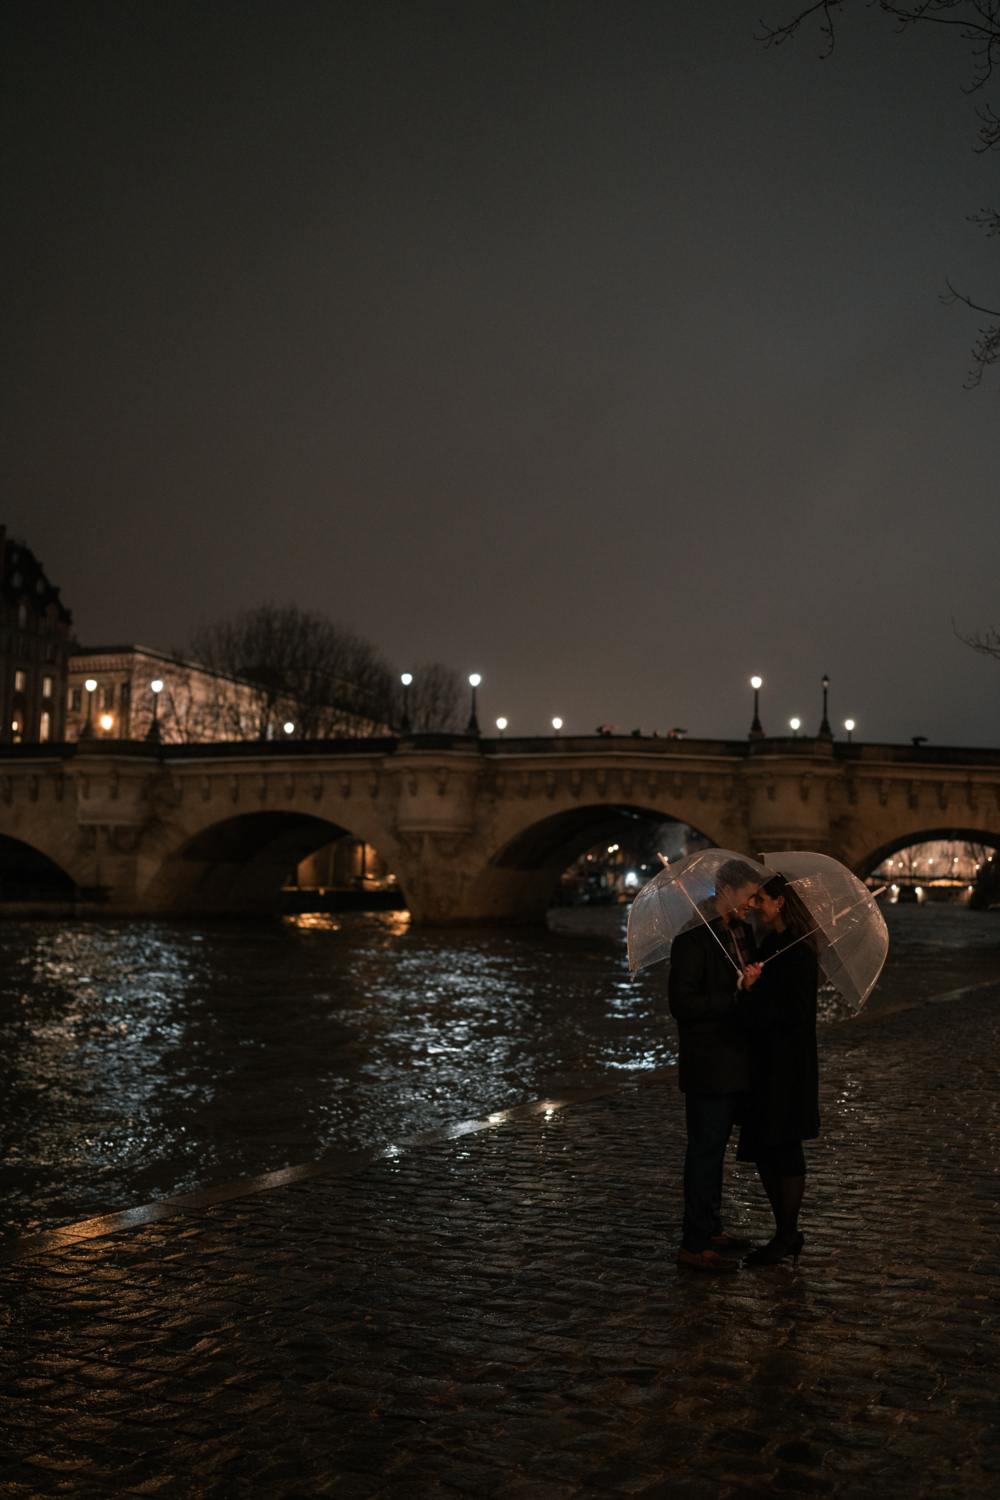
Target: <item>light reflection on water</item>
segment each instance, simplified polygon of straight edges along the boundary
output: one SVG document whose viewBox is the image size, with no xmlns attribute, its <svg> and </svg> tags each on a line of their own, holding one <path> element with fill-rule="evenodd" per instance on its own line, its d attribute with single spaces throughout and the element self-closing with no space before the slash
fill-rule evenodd
<svg viewBox="0 0 1000 1500">
<path fill-rule="evenodd" d="M 501 1109 L 563 1089 L 673 1062 L 675 1033 L 666 1013 L 664 966 L 629 980 L 624 948 L 623 910 L 553 912 L 553 929 L 412 931 L 403 912 L 228 924 L 165 922 L 9 922 L 0 926 L 4 979 L 0 1021 L 4 1218 L 23 1227 L 54 1223 L 315 1158 L 330 1149 L 387 1141 Z M 1000 918 L 946 908 L 934 913 L 891 907 L 887 913 L 897 959 L 895 986 L 906 984 L 910 964 L 926 969 L 930 947 L 961 984 L 963 963 L 994 964 Z M 823 1019 L 842 1019 L 845 1007 L 829 994 L 820 998 Z"/>
<path fill-rule="evenodd" d="M 624 954 L 622 913 L 605 911 L 577 922 L 574 934 L 543 930 L 410 931 L 406 913 L 360 914 L 239 924 L 163 922 L 9 922 L 0 927 L 5 979 L 0 1024 L 4 1086 L 2 1177 L 7 1220 L 21 1226 L 57 1222 L 314 1158 L 329 1149 L 385 1141 L 532 1099 L 544 1092 L 673 1061 L 673 1042 L 665 1014 L 662 973 L 630 983 Z"/>
</svg>

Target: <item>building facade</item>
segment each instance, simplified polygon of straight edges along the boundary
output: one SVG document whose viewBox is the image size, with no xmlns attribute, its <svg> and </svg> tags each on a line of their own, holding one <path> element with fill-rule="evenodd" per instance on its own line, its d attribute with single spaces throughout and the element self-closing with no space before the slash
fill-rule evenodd
<svg viewBox="0 0 1000 1500">
<path fill-rule="evenodd" d="M 68 661 L 72 640 L 72 617 L 59 598 L 59 589 L 48 581 L 43 566 L 22 540 L 7 536 L 5 526 L 0 526 L 0 723 L 0 742 L 33 743 L 64 740 L 68 677 Z"/>
<path fill-rule="evenodd" d="M 135 741 L 153 737 L 168 743 L 223 741 L 248 737 L 240 733 L 241 721 L 250 725 L 251 690 L 248 685 L 172 655 L 136 645 L 75 648 L 70 656 L 66 700 L 66 739 L 75 740 L 88 737 Z M 156 692 L 153 683 L 163 684 Z"/>
<path fill-rule="evenodd" d="M 225 742 L 283 738 L 322 737 L 304 727 L 302 705 L 290 694 L 262 709 L 262 690 L 251 681 L 217 672 L 183 658 L 134 644 L 100 647 L 74 647 L 70 655 L 66 701 L 66 739 L 95 738 L 122 740 L 158 739 L 165 743 Z M 340 708 L 330 733 L 358 739 L 392 732 L 391 727 L 361 713 Z M 333 682 L 341 702 L 361 696 L 351 684 Z"/>
</svg>

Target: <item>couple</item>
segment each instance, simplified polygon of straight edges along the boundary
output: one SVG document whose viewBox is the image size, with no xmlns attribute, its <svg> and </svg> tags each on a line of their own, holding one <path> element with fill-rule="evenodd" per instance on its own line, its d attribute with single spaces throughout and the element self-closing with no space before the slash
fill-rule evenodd
<svg viewBox="0 0 1000 1500">
<path fill-rule="evenodd" d="M 797 893 L 779 873 L 762 884 L 751 865 L 731 858 L 717 872 L 713 916 L 674 939 L 667 996 L 680 1033 L 679 1084 L 685 1096 L 688 1141 L 684 1169 L 684 1222 L 678 1265 L 709 1272 L 738 1269 L 738 1255 L 750 1248 L 750 1242 L 723 1231 L 720 1215 L 724 1155 L 734 1123 L 741 1124 L 737 1160 L 755 1163 L 775 1217 L 776 1231 L 769 1243 L 746 1256 L 745 1265 L 771 1265 L 792 1254 L 796 1263 L 804 1242 L 797 1223 L 806 1172 L 802 1141 L 819 1135 L 816 1017 L 818 970 L 814 922 Z M 758 952 L 747 914 L 753 907 L 768 932 Z"/>
</svg>

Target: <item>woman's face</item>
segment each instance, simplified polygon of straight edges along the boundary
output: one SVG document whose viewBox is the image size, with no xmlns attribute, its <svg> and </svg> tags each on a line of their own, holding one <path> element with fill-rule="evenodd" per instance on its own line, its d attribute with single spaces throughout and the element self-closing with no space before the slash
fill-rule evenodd
<svg viewBox="0 0 1000 1500">
<path fill-rule="evenodd" d="M 785 903 L 783 896 L 775 897 L 769 895 L 762 886 L 757 892 L 752 903 L 755 909 L 765 924 L 772 927 L 776 925 L 781 915 Z"/>
</svg>

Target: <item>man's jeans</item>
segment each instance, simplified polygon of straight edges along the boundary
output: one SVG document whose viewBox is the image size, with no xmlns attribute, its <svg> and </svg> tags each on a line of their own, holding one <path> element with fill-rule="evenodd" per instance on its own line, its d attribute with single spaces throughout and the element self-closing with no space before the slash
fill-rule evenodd
<svg viewBox="0 0 1000 1500">
<path fill-rule="evenodd" d="M 717 1094 L 686 1093 L 685 1098 L 688 1142 L 684 1167 L 684 1212 L 682 1248 L 697 1253 L 710 1248 L 711 1238 L 723 1230 L 720 1216 L 724 1157 L 740 1095 L 735 1093 Z"/>
</svg>

